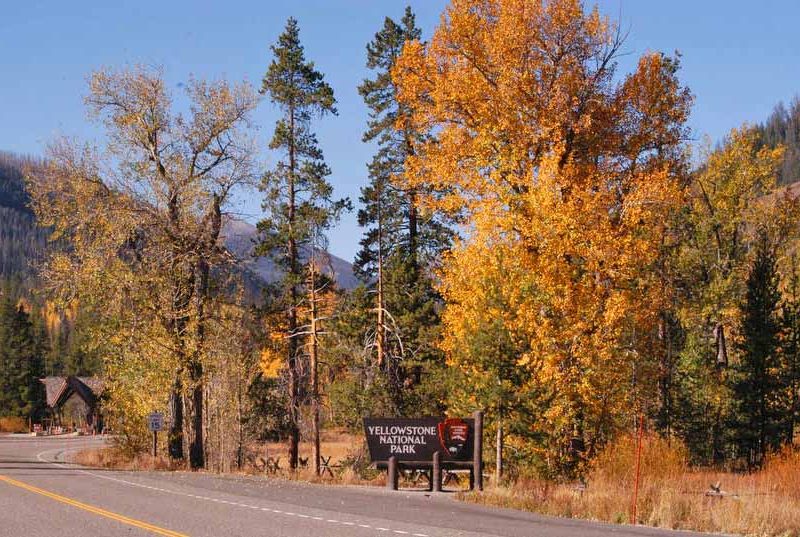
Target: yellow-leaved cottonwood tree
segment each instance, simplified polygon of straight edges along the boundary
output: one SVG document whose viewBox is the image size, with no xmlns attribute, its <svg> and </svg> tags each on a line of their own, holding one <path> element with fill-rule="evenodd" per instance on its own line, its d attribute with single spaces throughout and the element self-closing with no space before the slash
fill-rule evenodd
<svg viewBox="0 0 800 537">
<path fill-rule="evenodd" d="M 172 402 L 171 457 L 188 459 L 192 469 L 205 466 L 203 402 L 207 348 L 211 329 L 213 267 L 223 263 L 226 256 L 220 243 L 224 209 L 236 186 L 254 179 L 254 146 L 250 137 L 248 116 L 258 102 L 251 86 L 191 79 L 186 85 L 187 113 L 178 113 L 161 71 L 139 67 L 120 71 L 102 69 L 91 75 L 86 103 L 90 111 L 104 125 L 108 141 L 104 153 L 64 138 L 49 146 L 46 166 L 29 178 L 28 184 L 37 218 L 70 246 L 51 255 L 44 272 L 54 294 L 66 302 L 79 300 L 82 308 L 90 308 L 97 317 L 95 342 L 105 345 L 110 386 L 110 410 L 117 413 L 133 439 L 144 430 L 144 414 Z"/>
<path fill-rule="evenodd" d="M 411 128 L 436 134 L 418 143 L 406 161 L 408 187 L 438 194 L 427 199 L 427 209 L 461 215 L 466 233 L 445 261 L 441 289 L 446 300 L 444 342 L 450 361 L 477 384 L 476 394 L 495 394 L 490 400 L 474 401 L 502 414 L 517 437 L 538 438 L 541 452 L 552 467 L 572 462 L 582 450 L 588 455 L 636 409 L 632 386 L 644 381 L 648 354 L 661 311 L 671 292 L 653 273 L 662 236 L 684 194 L 686 122 L 692 97 L 677 79 L 678 60 L 656 52 L 643 55 L 632 73 L 616 77 L 616 59 L 623 40 L 614 25 L 578 0 L 452 0 L 429 43 L 408 42 L 393 72 L 401 103 L 411 109 Z M 486 361 L 492 338 L 476 341 L 487 328 L 503 335 L 510 351 Z M 528 398 L 503 398 L 504 390 L 489 387 L 506 382 L 527 387 Z"/>
</svg>

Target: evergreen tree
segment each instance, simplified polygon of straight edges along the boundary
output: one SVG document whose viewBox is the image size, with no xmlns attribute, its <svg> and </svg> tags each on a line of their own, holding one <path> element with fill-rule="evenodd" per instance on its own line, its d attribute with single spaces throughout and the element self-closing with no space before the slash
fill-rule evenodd
<svg viewBox="0 0 800 537">
<path fill-rule="evenodd" d="M 399 249 L 412 254 L 416 254 L 418 229 L 417 209 L 414 190 L 403 192 L 393 186 L 392 177 L 403 172 L 404 162 L 411 148 L 411 138 L 417 134 L 407 130 L 396 129 L 398 119 L 406 113 L 397 102 L 395 87 L 391 77 L 391 70 L 406 41 L 420 39 L 421 31 L 415 26 L 415 17 L 408 6 L 401 23 L 397 24 L 393 19 L 386 17 L 382 28 L 367 46 L 367 67 L 375 73 L 374 79 L 365 79 L 358 89 L 370 111 L 367 129 L 363 136 L 363 142 L 377 142 L 378 150 L 368 166 L 370 183 L 362 188 L 360 200 L 363 206 L 358 215 L 359 224 L 367 228 L 355 261 L 356 269 L 368 279 L 378 276 L 380 261 L 387 258 Z"/>
<path fill-rule="evenodd" d="M 387 16 L 382 28 L 367 46 L 367 67 L 374 72 L 374 77 L 363 81 L 358 90 L 371 112 L 363 142 L 377 142 L 378 149 L 368 167 L 370 182 L 360 190 L 362 207 L 358 215 L 359 225 L 366 228 L 354 264 L 356 271 L 367 284 L 374 295 L 374 301 L 364 305 L 375 313 L 366 328 L 375 351 L 374 365 L 384 372 L 397 412 L 417 405 L 404 400 L 403 387 L 418 384 L 422 363 L 440 355 L 434 348 L 432 338 L 439 323 L 436 305 L 438 298 L 432 287 L 429 268 L 449 244 L 452 234 L 437 216 L 420 220 L 417 189 L 400 189 L 397 178 L 403 174 L 406 159 L 413 151 L 414 142 L 422 138 L 425 134 L 414 131 L 406 120 L 409 111 L 397 101 L 397 92 L 391 72 L 406 42 L 420 39 L 421 32 L 409 7 L 399 24 Z"/>
<path fill-rule="evenodd" d="M 100 374 L 102 370 L 102 358 L 98 348 L 98 344 L 90 333 L 90 327 L 98 320 L 84 308 L 80 308 L 75 313 L 74 318 L 66 322 L 67 330 L 62 352 L 64 375 L 91 376 Z"/>
<path fill-rule="evenodd" d="M 20 417 L 34 417 L 41 408 L 41 385 L 38 379 L 42 375 L 41 350 L 37 344 L 32 324 L 28 314 L 22 307 L 17 305 L 12 297 L 7 292 L 0 303 L 0 415 Z"/>
<path fill-rule="evenodd" d="M 767 234 L 762 231 L 757 241 L 755 256 L 747 281 L 746 298 L 742 306 L 740 332 L 741 340 L 739 344 L 740 357 L 733 383 L 733 391 L 736 402 L 735 414 L 733 418 L 733 438 L 740 456 L 746 456 L 750 467 L 762 463 L 764 454 L 780 445 L 784 430 L 781 421 L 785 415 L 784 409 L 785 405 L 778 352 L 780 332 L 778 313 L 780 294 L 778 290 L 778 276 L 774 251 Z"/>
<path fill-rule="evenodd" d="M 288 379 L 289 463 L 293 469 L 298 464 L 299 412 L 303 397 L 301 377 L 304 346 L 301 340 L 304 336 L 298 321 L 298 307 L 305 294 L 306 276 L 306 262 L 321 237 L 350 204 L 346 199 L 334 200 L 332 187 L 326 178 L 331 173 L 311 127 L 311 121 L 316 117 L 337 113 L 333 90 L 312 62 L 306 60 L 303 46 L 300 41 L 297 20 L 290 18 L 277 44 L 271 47 L 274 57 L 264 77 L 261 90 L 280 109 L 282 117 L 277 121 L 269 149 L 282 151 L 285 157 L 263 177 L 261 188 L 265 193 L 263 207 L 267 215 L 258 225 L 262 238 L 256 252 L 261 255 L 270 255 L 286 274 L 277 290 L 277 296 L 270 303 L 284 313 L 285 350 Z"/>
<path fill-rule="evenodd" d="M 790 265 L 787 277 L 788 282 L 784 303 L 781 309 L 781 327 L 783 331 L 783 337 L 781 341 L 782 375 L 783 385 L 787 387 L 788 405 L 786 420 L 786 439 L 791 442 L 794 438 L 800 416 L 800 274 L 798 270 L 796 255 L 792 255 L 790 259 Z"/>
<path fill-rule="evenodd" d="M 359 212 L 359 224 L 367 229 L 355 261 L 356 268 L 367 280 L 377 276 L 379 257 L 387 258 L 399 252 L 409 258 L 413 271 L 437 260 L 441 252 L 449 246 L 453 234 L 439 216 L 428 215 L 422 220 L 419 211 L 419 192 L 414 188 L 401 188 L 399 179 L 404 173 L 405 160 L 414 153 L 414 143 L 424 138 L 425 134 L 414 129 L 409 121 L 410 110 L 397 100 L 397 89 L 392 78 L 392 70 L 405 44 L 420 39 L 421 31 L 416 25 L 414 13 L 407 7 L 399 24 L 389 17 L 385 18 L 383 27 L 367 46 L 367 67 L 375 73 L 373 78 L 364 80 L 358 89 L 370 111 L 369 120 L 362 141 L 377 143 L 378 149 L 368 167 L 370 183 L 361 189 L 361 201 L 364 207 Z"/>
</svg>

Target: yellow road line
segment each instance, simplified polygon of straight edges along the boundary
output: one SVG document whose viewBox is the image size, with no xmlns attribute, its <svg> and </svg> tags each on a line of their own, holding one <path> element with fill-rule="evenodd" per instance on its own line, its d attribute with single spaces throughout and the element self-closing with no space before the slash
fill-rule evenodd
<svg viewBox="0 0 800 537">
<path fill-rule="evenodd" d="M 0 474 L 0 480 L 9 484 L 72 506 L 122 523 L 146 530 L 159 535 L 170 537 L 188 537 L 187 535 L 159 527 L 121 515 L 96 507 L 50 492 L 10 478 Z"/>
</svg>

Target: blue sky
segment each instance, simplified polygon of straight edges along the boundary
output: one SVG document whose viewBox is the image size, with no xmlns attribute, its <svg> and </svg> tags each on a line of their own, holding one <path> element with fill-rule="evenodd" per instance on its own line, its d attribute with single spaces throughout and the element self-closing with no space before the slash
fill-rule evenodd
<svg viewBox="0 0 800 537">
<path fill-rule="evenodd" d="M 317 132 L 333 173 L 331 180 L 338 194 L 357 200 L 360 186 L 366 181 L 366 163 L 374 149 L 360 142 L 367 112 L 355 88 L 365 75 L 365 46 L 388 15 L 399 19 L 406 3 L 413 7 L 426 37 L 431 34 L 446 3 L 442 0 L 297 0 L 288 3 L 263 0 L 117 0 L 113 1 L 5 0 L 0 13 L 0 149 L 40 155 L 48 141 L 61 134 L 96 140 L 100 132 L 87 121 L 82 102 L 88 74 L 97 67 L 141 63 L 162 65 L 173 87 L 190 76 L 259 82 L 270 59 L 269 50 L 290 15 L 298 18 L 307 54 L 326 75 L 338 99 L 339 116 L 326 118 L 317 125 Z M 787 101 L 800 91 L 800 42 L 797 38 L 800 3 L 795 0 L 750 1 L 722 0 L 601 0 L 600 11 L 618 20 L 630 31 L 621 68 L 627 71 L 643 51 L 655 50 L 683 53 L 682 79 L 697 97 L 690 124 L 698 140 L 706 134 L 715 140 L 744 121 L 761 122 L 779 100 Z M 353 214 L 346 216 L 330 236 L 332 252 L 351 261 L 361 234 Z M 263 102 L 255 115 L 263 148 L 267 144 L 276 114 L 269 102 Z M 255 193 L 241 195 L 235 210 L 255 222 L 261 209 Z M 277 160 L 264 149 L 265 164 Z"/>
</svg>

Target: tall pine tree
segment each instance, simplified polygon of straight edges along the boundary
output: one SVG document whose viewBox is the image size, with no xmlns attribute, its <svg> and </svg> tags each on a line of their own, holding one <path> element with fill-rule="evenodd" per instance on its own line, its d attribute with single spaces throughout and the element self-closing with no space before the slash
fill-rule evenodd
<svg viewBox="0 0 800 537">
<path fill-rule="evenodd" d="M 733 435 L 738 454 L 747 458 L 748 466 L 752 467 L 761 463 L 765 454 L 780 445 L 784 429 L 781 423 L 785 418 L 785 399 L 780 370 L 779 346 L 780 328 L 778 313 L 780 297 L 775 256 L 772 244 L 765 231 L 761 231 L 757 242 L 755 256 L 747 281 L 746 300 L 742 306 L 739 349 L 740 353 L 739 363 L 735 367 L 733 390 L 736 400 L 735 414 L 733 420 Z"/>
<path fill-rule="evenodd" d="M 290 18 L 277 43 L 271 47 L 274 57 L 264 77 L 261 90 L 281 112 L 269 148 L 283 153 L 283 158 L 263 178 L 261 188 L 265 193 L 264 208 L 267 216 L 257 224 L 262 237 L 256 253 L 272 256 L 285 275 L 271 304 L 280 313 L 283 348 L 286 358 L 289 434 L 289 462 L 292 469 L 298 465 L 299 411 L 305 395 L 301 380 L 306 350 L 305 329 L 299 325 L 298 310 L 308 291 L 306 262 L 319 240 L 350 203 L 345 199 L 334 200 L 332 187 L 326 178 L 331 173 L 310 124 L 314 118 L 336 113 L 334 91 L 311 61 L 307 61 L 300 39 L 297 20 Z"/>
<path fill-rule="evenodd" d="M 781 327 L 783 332 L 781 342 L 782 373 L 783 383 L 786 387 L 788 397 L 785 430 L 786 439 L 791 442 L 794 438 L 800 416 L 800 269 L 796 255 L 791 255 L 790 260 L 789 272 L 787 276 L 785 299 L 781 309 Z"/>
<path fill-rule="evenodd" d="M 437 354 L 432 345 L 433 332 L 439 323 L 435 305 L 438 298 L 433 290 L 429 269 L 450 242 L 452 233 L 437 217 L 420 218 L 417 189 L 400 189 L 398 177 L 403 175 L 406 158 L 413 152 L 414 143 L 425 135 L 415 131 L 405 119 L 409 114 L 407 109 L 396 100 L 397 93 L 391 71 L 406 42 L 420 40 L 421 32 L 409 7 L 399 23 L 386 16 L 383 27 L 367 46 L 367 67 L 374 72 L 373 78 L 364 80 L 359 87 L 359 92 L 370 110 L 369 120 L 362 141 L 377 143 L 378 149 L 368 167 L 370 183 L 362 188 L 360 200 L 363 206 L 358 215 L 359 224 L 366 229 L 354 264 L 357 271 L 372 290 L 375 298 L 368 307 L 374 311 L 370 331 L 374 347 L 375 365 L 384 372 L 399 412 L 407 405 L 402 392 L 403 385 L 414 384 L 422 363 Z"/>
</svg>

